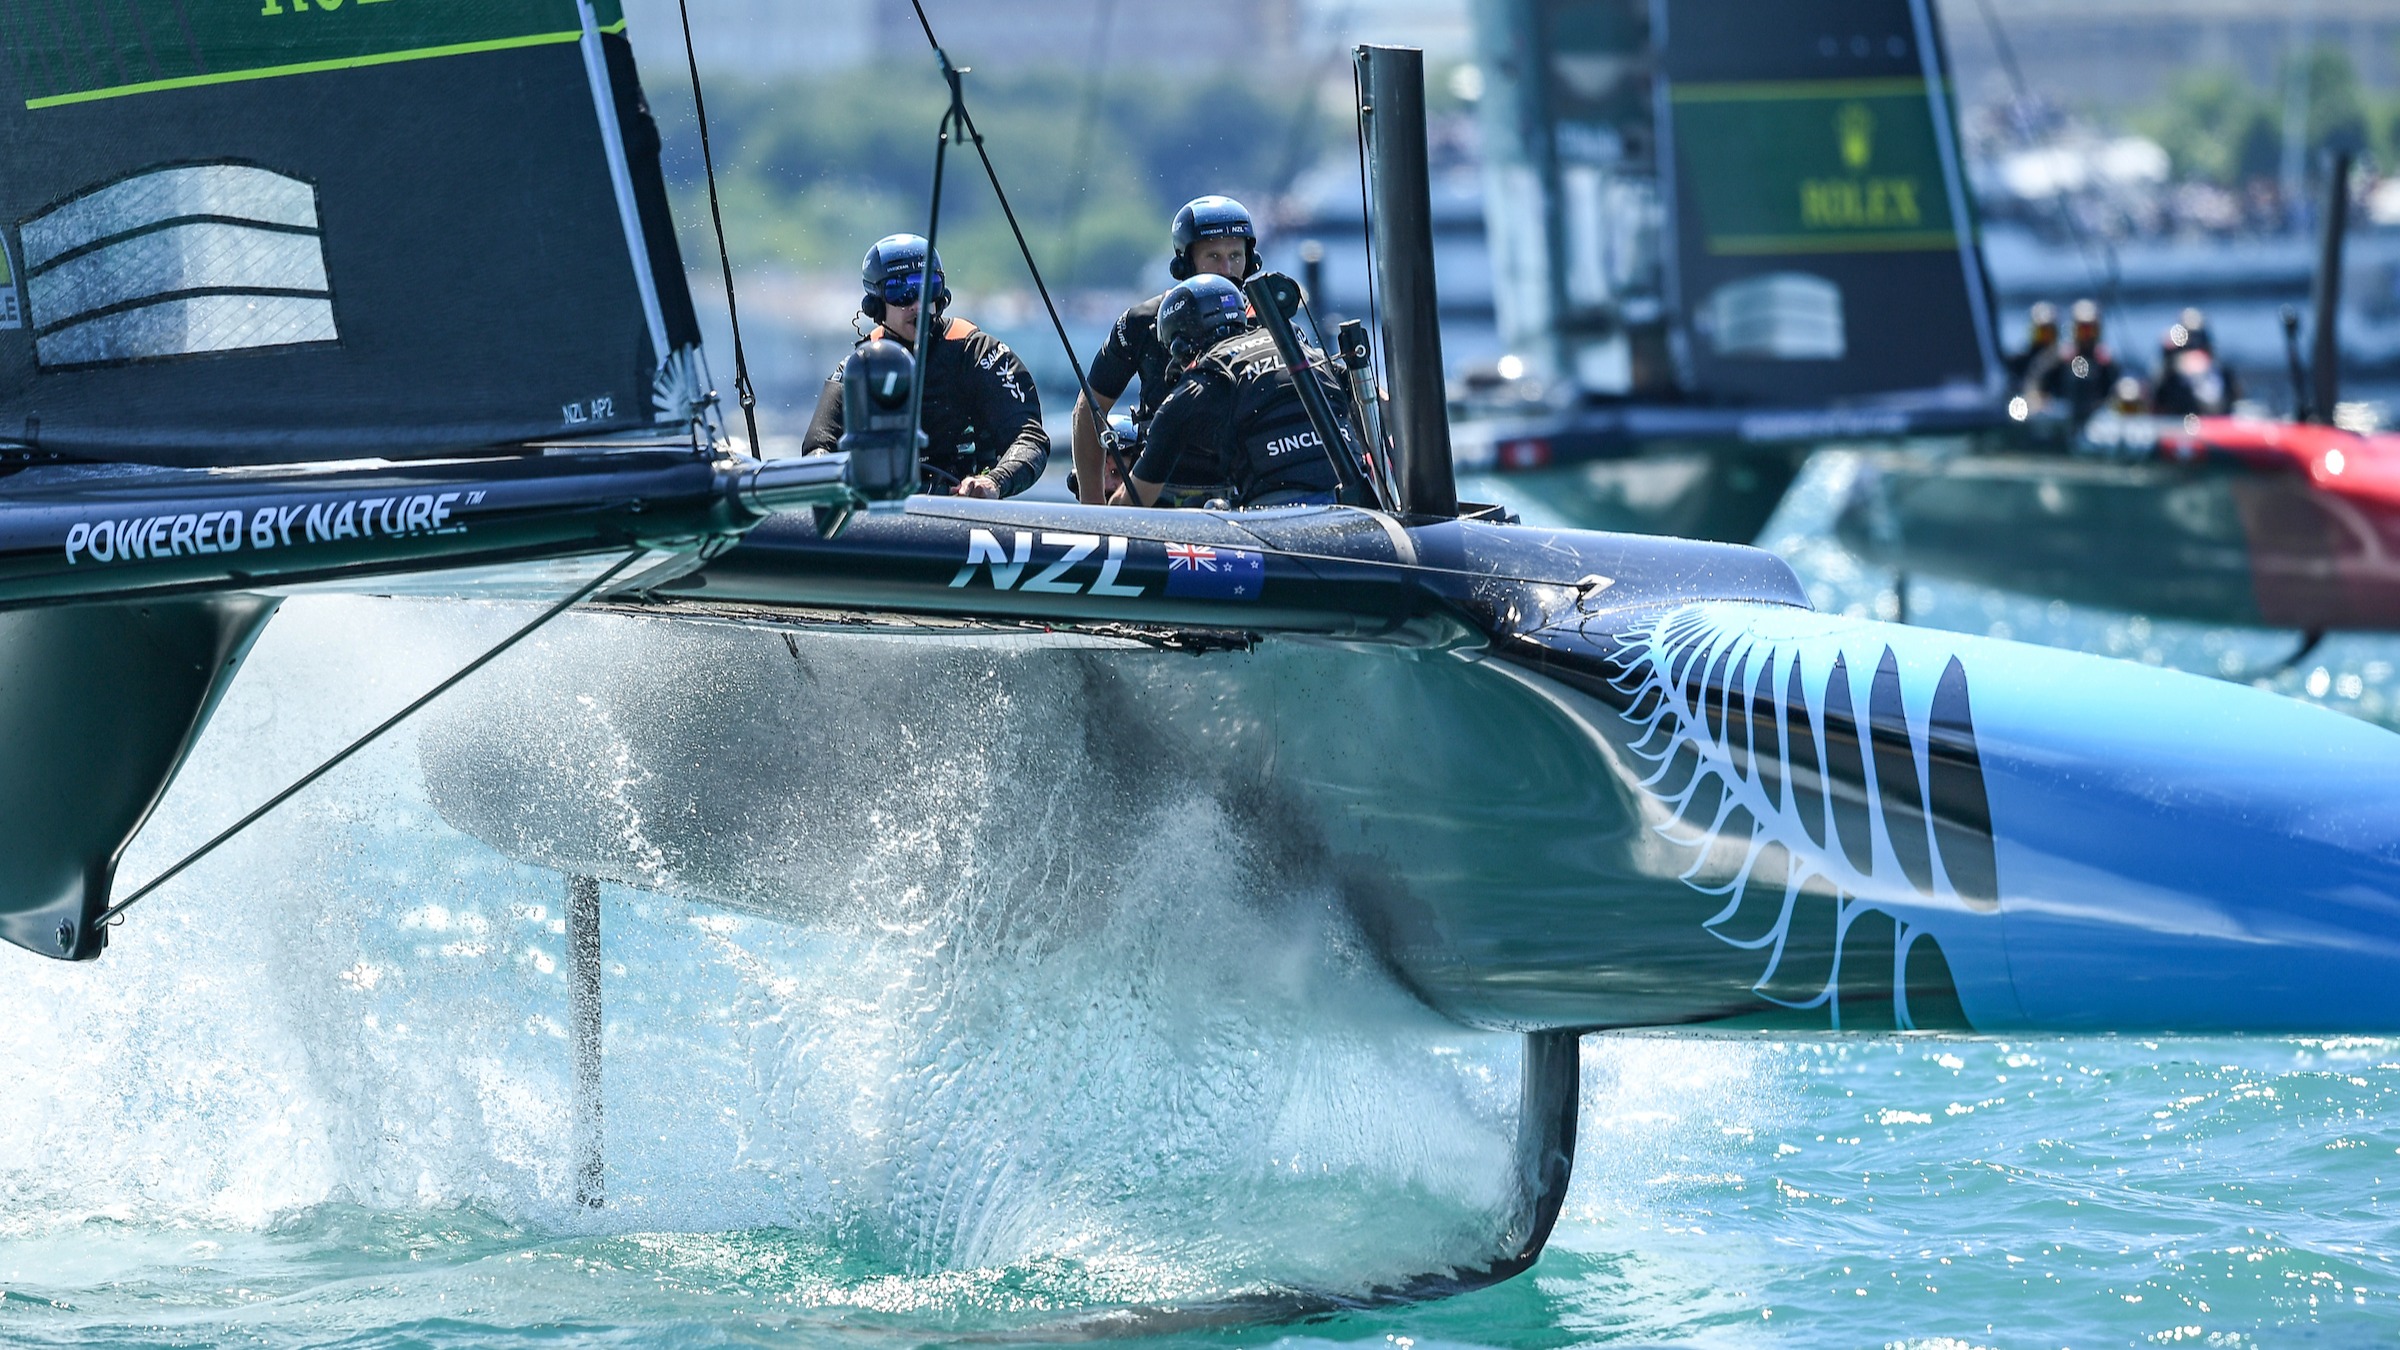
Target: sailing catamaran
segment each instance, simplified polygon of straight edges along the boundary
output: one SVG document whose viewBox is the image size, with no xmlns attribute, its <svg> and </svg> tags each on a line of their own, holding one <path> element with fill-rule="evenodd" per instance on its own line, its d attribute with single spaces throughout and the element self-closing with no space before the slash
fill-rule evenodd
<svg viewBox="0 0 2400 1350">
<path fill-rule="evenodd" d="M 2191 622 L 2287 628 L 2303 634 L 2295 662 L 2329 632 L 2400 630 L 2400 434 L 2338 427 L 2341 288 L 2350 181 L 2348 156 L 2337 155 L 2326 173 L 2307 365 L 2299 354 L 2297 310 L 2284 311 L 2295 417 L 2096 415 L 2084 426 L 2054 428 L 2070 453 L 1881 457 L 1856 479 L 1836 521 L 1836 532 L 1856 553 L 1899 573 L 1937 576 Z"/>
<path fill-rule="evenodd" d="M 4 188 L 24 321 L 0 346 L 22 468 L 0 484 L 10 745 L 0 936 L 48 957 L 94 958 L 115 857 L 164 787 L 283 585 L 449 563 L 666 547 L 675 555 L 607 587 L 608 619 L 663 645 L 702 638 L 803 671 L 795 685 L 657 689 L 643 665 L 518 682 L 515 716 L 423 742 L 428 788 L 451 823 L 504 853 L 568 873 L 582 916 L 600 878 L 801 922 L 841 904 L 820 870 L 770 852 L 714 803 L 775 799 L 831 849 L 940 827 L 941 800 L 882 749 L 1001 662 L 1042 682 L 1045 699 L 975 704 L 994 734 L 1082 736 L 1123 767 L 1176 762 L 1296 880 L 1327 884 L 1404 985 L 1460 1024 L 1525 1034 L 1520 1206 L 1490 1255 L 1377 1295 L 1432 1294 L 1514 1274 L 1537 1257 L 1564 1192 L 1576 1121 L 1577 1035 L 1596 1028 L 1765 1023 L 1839 1029 L 2388 1029 L 2400 1026 L 2400 736 L 2256 691 L 2089 657 L 1815 613 L 1781 561 L 1741 546 L 1520 527 L 1455 499 L 1432 291 L 1419 53 L 1359 51 L 1383 315 L 1370 450 L 1378 505 L 1166 512 L 916 497 L 831 533 L 785 504 L 838 498 L 832 465 L 746 465 L 698 450 L 544 445 L 561 430 L 684 430 L 702 391 L 639 101 L 613 10 L 554 2 L 221 14 L 192 28 L 67 41 L 15 3 L 6 134 L 30 173 Z M 251 87 L 305 102 L 310 117 L 233 118 L 228 91 Z M 554 750 L 598 726 L 614 739 L 606 783 Z M 400 96 L 437 107 L 402 133 L 384 115 Z M 792 737 L 795 715 L 866 754 Z M 1092 790 L 1032 775 L 1028 794 Z"/>
<path fill-rule="evenodd" d="M 1813 446 L 1833 438 L 1874 441 L 2008 429 L 1984 266 L 1959 148 L 1941 24 L 1931 0 L 1845 0 L 1805 4 L 1753 0 L 1492 0 L 1477 7 L 1487 222 L 1501 335 L 1530 378 L 1551 392 L 1544 408 L 1483 418 L 1462 435 L 1461 466 L 1527 476 L 1519 489 L 1579 523 L 1745 541 L 1754 538 Z"/>
</svg>

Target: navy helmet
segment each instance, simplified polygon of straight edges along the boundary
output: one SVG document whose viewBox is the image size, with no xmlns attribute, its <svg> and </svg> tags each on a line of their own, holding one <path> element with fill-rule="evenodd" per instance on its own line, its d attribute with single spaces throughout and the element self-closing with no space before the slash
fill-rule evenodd
<svg viewBox="0 0 2400 1350">
<path fill-rule="evenodd" d="M 1247 258 L 1245 277 L 1258 270 L 1255 227 L 1251 215 L 1243 205 L 1230 197 L 1209 194 L 1189 201 L 1176 213 L 1171 228 L 1174 256 L 1170 263 L 1170 272 L 1178 280 L 1191 279 L 1197 270 L 1189 258 L 1192 245 L 1204 239 L 1230 236 L 1245 239 Z"/>
<path fill-rule="evenodd" d="M 1163 296 L 1156 320 L 1158 338 L 1176 360 L 1187 362 L 1218 343 L 1251 327 L 1243 294 L 1231 281 L 1212 273 L 1183 279 Z"/>
<path fill-rule="evenodd" d="M 877 321 L 884 317 L 886 307 L 911 305 L 930 292 L 929 308 L 938 314 L 951 299 L 939 259 L 923 236 L 904 233 L 885 236 L 869 248 L 862 263 L 862 285 L 865 292 L 860 311 Z"/>
</svg>

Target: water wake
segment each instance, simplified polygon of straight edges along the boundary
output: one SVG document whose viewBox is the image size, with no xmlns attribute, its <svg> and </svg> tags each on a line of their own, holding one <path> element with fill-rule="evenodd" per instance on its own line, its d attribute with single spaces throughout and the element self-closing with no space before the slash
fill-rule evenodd
<svg viewBox="0 0 2400 1350">
<path fill-rule="evenodd" d="M 562 879 L 508 860 L 448 828 L 428 797 L 415 728 L 376 748 L 135 911 L 98 966 L 63 967 L 16 955 L 0 988 L 0 1071 L 19 1087 L 0 1101 L 0 1270 L 62 1299 L 179 1285 L 180 1275 L 296 1248 L 361 1278 L 432 1252 L 451 1270 L 572 1253 L 677 1287 L 849 1310 L 963 1309 L 971 1321 L 1303 1291 L 1353 1294 L 1483 1257 L 1510 1208 L 1516 1042 L 1462 1032 L 1422 1010 L 1372 960 L 1333 893 L 1290 883 L 1205 775 L 1159 764 L 1136 791 L 1108 798 L 1062 785 L 1127 780 L 1078 734 L 1030 745 L 966 718 L 927 721 L 915 745 L 832 747 L 864 764 L 916 756 L 932 805 L 886 784 L 881 830 L 810 839 L 810 813 L 767 810 L 776 783 L 719 809 L 782 861 L 750 905 L 824 920 L 790 924 L 637 889 L 605 889 L 608 1207 L 588 1214 L 572 1202 Z M 513 623 L 517 611 L 319 598 L 287 605 L 123 873 L 134 884 Z M 433 735 L 475 734 L 521 751 L 527 673 L 642 671 L 715 698 L 775 698 L 720 648 L 663 625 L 580 616 L 460 690 Z M 640 854 L 643 765 L 609 754 L 608 727 L 587 716 L 572 752 L 621 789 L 611 821 Z M 1072 689 L 1018 689 L 1049 717 L 1073 714 Z M 506 1286 L 574 1308 L 575 1280 Z M 656 885 L 673 886 L 671 860 L 653 850 Z"/>
</svg>

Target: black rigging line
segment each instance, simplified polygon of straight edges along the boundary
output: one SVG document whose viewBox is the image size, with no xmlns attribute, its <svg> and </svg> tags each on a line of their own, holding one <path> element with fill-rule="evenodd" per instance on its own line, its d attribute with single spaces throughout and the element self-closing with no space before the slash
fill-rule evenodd
<svg viewBox="0 0 2400 1350">
<path fill-rule="evenodd" d="M 954 66 L 932 31 L 922 0 L 910 0 L 921 27 L 939 63 L 950 90 L 951 103 L 937 147 L 936 172 L 933 198 L 933 224 L 938 225 L 943 155 L 951 124 L 959 126 L 975 149 L 1067 357 L 1086 407 L 1098 408 L 1098 403 L 1090 388 L 1083 363 L 1079 359 L 988 152 L 985 141 L 965 105 L 962 80 L 965 70 Z M 1119 451 L 1109 449 L 1110 457 L 1115 460 L 1121 477 L 1129 474 L 1130 468 Z M 911 402 L 921 395 L 924 379 L 917 379 Z M 920 318 L 920 370 L 925 326 Z M 930 254 L 933 235 L 930 227 L 927 235 Z"/>
<path fill-rule="evenodd" d="M 1337 40 L 1302 82 L 1300 96 L 1295 105 L 1286 135 L 1284 150 L 1272 183 L 1271 197 L 1278 200 L 1285 197 L 1305 167 L 1304 161 L 1319 119 L 1320 85 L 1331 73 L 1335 64 L 1348 54 Z M 1361 0 L 1349 0 L 1325 22 L 1325 29 L 1336 34 L 1347 31 Z"/>
<path fill-rule="evenodd" d="M 909 427 L 912 440 L 923 445 L 922 413 L 932 330 L 936 323 L 946 323 L 946 315 L 936 313 L 935 269 L 947 149 L 963 106 L 962 71 L 955 69 L 937 45 L 936 50 L 950 93 L 950 102 L 939 123 L 926 239 L 928 252 L 919 278 L 917 315 L 909 403 Z"/>
<path fill-rule="evenodd" d="M 708 125 L 686 0 L 678 0 L 706 176 L 713 230 L 720 255 L 732 337 L 736 393 L 744 418 L 751 456 L 764 459 L 764 449 L 760 442 L 755 415 L 756 398 L 747 368 L 739 324 L 734 281 L 723 228 Z"/>
<path fill-rule="evenodd" d="M 139 901 L 199 861 L 476 672 L 551 621 L 607 584 L 647 551 L 637 548 L 423 694 L 207 841 L 190 852 L 97 916 L 94 928 L 112 922 Z"/>
</svg>

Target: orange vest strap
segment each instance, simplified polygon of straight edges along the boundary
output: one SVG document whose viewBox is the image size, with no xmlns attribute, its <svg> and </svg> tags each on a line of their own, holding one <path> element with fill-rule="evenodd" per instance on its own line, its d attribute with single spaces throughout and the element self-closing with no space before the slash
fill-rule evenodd
<svg viewBox="0 0 2400 1350">
<path fill-rule="evenodd" d="M 977 331 L 975 325 L 962 318 L 952 318 L 947 320 L 943 336 L 948 340 L 961 340 Z M 891 337 L 880 323 L 872 329 L 868 336 L 867 341 L 885 340 Z"/>
</svg>

